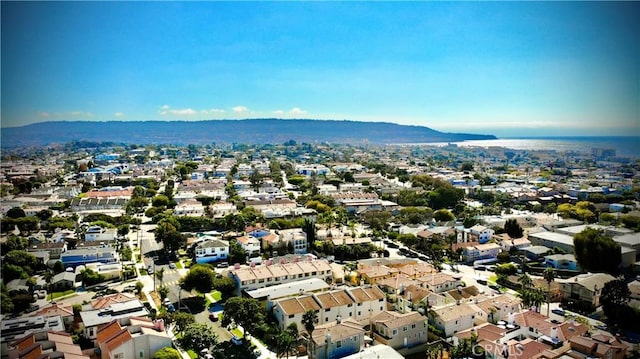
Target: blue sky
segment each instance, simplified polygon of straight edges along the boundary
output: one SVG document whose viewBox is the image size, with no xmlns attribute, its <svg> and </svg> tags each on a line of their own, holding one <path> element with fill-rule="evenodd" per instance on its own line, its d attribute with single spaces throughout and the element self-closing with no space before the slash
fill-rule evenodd
<svg viewBox="0 0 640 359">
<path fill-rule="evenodd" d="M 492 133 L 501 136 L 590 135 L 640 135 L 640 3 L 472 2 L 251 2 L 2 2 L 2 80 L 2 128 L 55 120 L 184 120 L 274 118 L 344 119 L 422 125 L 446 132 Z"/>
</svg>

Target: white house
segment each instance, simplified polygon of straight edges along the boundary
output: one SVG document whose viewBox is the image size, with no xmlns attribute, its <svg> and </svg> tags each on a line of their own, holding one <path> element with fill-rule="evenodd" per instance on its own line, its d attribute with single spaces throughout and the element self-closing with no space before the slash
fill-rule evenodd
<svg viewBox="0 0 640 359">
<path fill-rule="evenodd" d="M 254 237 L 250 235 L 240 237 L 236 238 L 237 241 L 240 245 L 245 251 L 250 256 L 255 253 L 259 253 L 261 248 L 261 241 Z"/>
<path fill-rule="evenodd" d="M 111 241 L 116 239 L 117 232 L 117 228 L 105 228 L 98 226 L 91 226 L 86 230 L 85 235 L 85 241 Z"/>
<path fill-rule="evenodd" d="M 218 261 L 225 260 L 229 257 L 229 243 L 225 241 L 213 238 L 211 238 L 195 244 L 194 254 L 197 263 L 205 263 L 214 262 Z"/>
<path fill-rule="evenodd" d="M 278 233 L 280 240 L 287 245 L 292 242 L 295 254 L 303 254 L 307 253 L 307 235 L 302 228 L 292 228 L 294 229 L 280 230 Z"/>
</svg>

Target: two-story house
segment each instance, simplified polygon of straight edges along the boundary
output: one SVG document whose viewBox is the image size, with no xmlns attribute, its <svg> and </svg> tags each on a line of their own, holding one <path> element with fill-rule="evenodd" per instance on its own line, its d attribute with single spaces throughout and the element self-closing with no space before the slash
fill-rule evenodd
<svg viewBox="0 0 640 359">
<path fill-rule="evenodd" d="M 330 322 L 318 325 L 313 331 L 309 351 L 309 359 L 341 358 L 351 354 L 360 352 L 364 347 L 364 336 L 365 332 L 360 324 L 351 319 L 339 320 L 334 322 Z"/>
<path fill-rule="evenodd" d="M 117 233 L 117 228 L 104 228 L 100 226 L 92 226 L 86 229 L 85 236 L 85 241 L 112 241 L 116 239 Z"/>
<path fill-rule="evenodd" d="M 259 254 L 261 247 L 261 241 L 256 238 L 250 235 L 246 235 L 241 237 L 235 238 L 238 243 L 245 251 L 249 256 L 253 256 L 255 254 Z"/>
<path fill-rule="evenodd" d="M 395 349 L 408 349 L 423 345 L 427 342 L 427 338 L 428 318 L 417 312 L 399 313 L 391 311 L 385 311 L 372 318 L 371 322 L 374 332 L 374 338 L 377 342 L 388 345 Z"/>
<path fill-rule="evenodd" d="M 220 261 L 227 260 L 229 256 L 229 243 L 225 241 L 219 239 L 211 238 L 195 244 L 194 253 L 195 259 L 197 263 L 207 263 Z"/>
</svg>

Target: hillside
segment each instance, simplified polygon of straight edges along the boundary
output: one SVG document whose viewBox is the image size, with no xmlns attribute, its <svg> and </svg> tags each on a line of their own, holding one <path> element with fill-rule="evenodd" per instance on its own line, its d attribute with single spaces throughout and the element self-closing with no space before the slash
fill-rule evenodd
<svg viewBox="0 0 640 359">
<path fill-rule="evenodd" d="M 411 126 L 389 123 L 352 121 L 314 120 L 249 119 L 245 120 L 217 120 L 192 122 L 178 121 L 120 121 L 98 122 L 89 121 L 67 122 L 45 122 L 19 127 L 1 128 L 2 147 L 34 146 L 68 142 L 78 140 L 105 142 L 146 144 L 151 143 L 194 144 L 219 143 L 282 143 L 291 139 L 300 142 L 359 143 L 383 144 L 398 143 L 450 142 L 468 140 L 495 139 L 494 135 L 482 135 L 439 132 L 424 126 Z"/>
</svg>

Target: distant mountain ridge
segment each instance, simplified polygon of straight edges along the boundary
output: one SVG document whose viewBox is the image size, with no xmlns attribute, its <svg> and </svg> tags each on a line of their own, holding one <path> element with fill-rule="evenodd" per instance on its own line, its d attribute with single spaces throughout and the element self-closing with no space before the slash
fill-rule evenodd
<svg viewBox="0 0 640 359">
<path fill-rule="evenodd" d="M 65 143 L 77 140 L 104 142 L 147 144 L 155 143 L 160 144 L 252 143 L 282 143 L 292 139 L 299 142 L 360 143 L 382 144 L 403 143 L 451 142 L 455 141 L 495 139 L 494 135 L 485 135 L 441 132 L 422 126 L 403 125 L 385 122 L 368 122 L 344 120 L 276 119 L 248 119 L 242 120 L 172 121 L 69 121 L 44 122 L 18 127 L 1 128 L 2 147 L 7 148 Z"/>
</svg>

